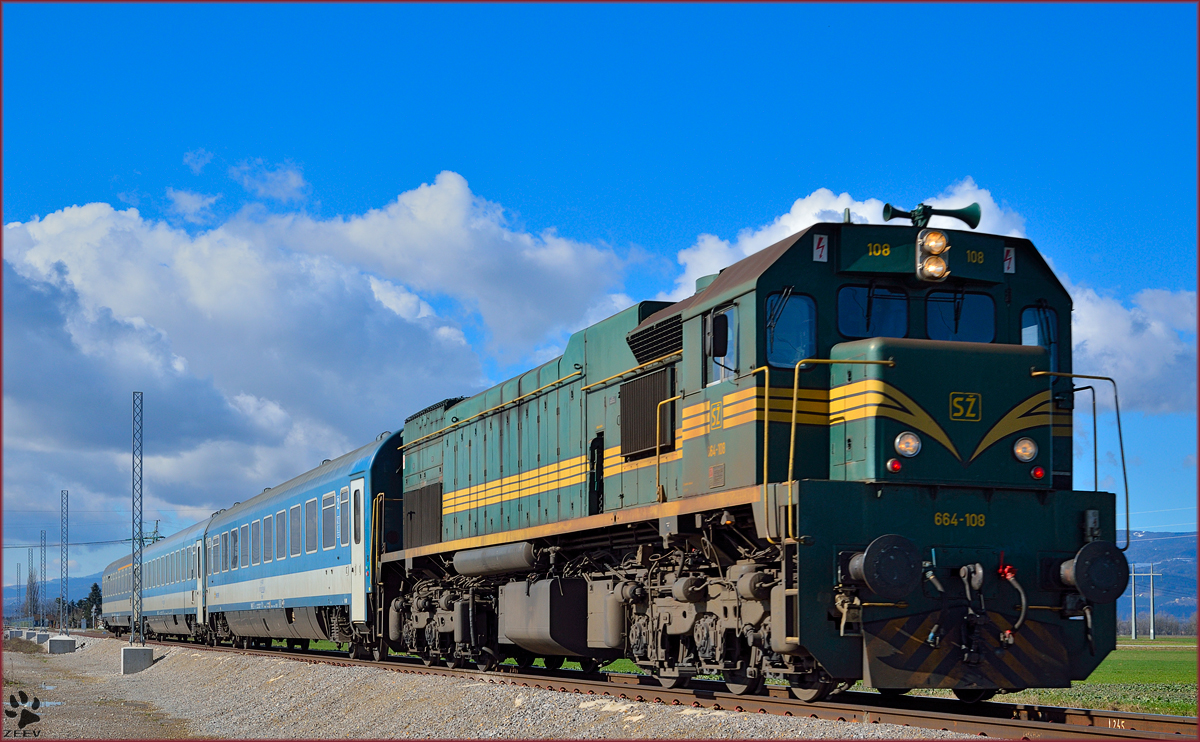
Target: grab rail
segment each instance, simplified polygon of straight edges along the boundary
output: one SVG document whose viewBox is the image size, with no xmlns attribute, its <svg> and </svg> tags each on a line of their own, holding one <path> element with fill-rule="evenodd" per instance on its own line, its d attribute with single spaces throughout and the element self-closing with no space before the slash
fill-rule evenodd
<svg viewBox="0 0 1200 742">
<path fill-rule="evenodd" d="M 663 405 L 681 399 L 682 395 L 677 395 L 668 399 L 659 402 L 656 408 L 656 443 L 655 447 L 656 463 L 656 498 L 658 502 L 666 502 L 666 497 L 665 491 L 660 482 L 661 460 L 661 413 Z M 670 422 L 674 426 L 674 419 Z"/>
<path fill-rule="evenodd" d="M 1124 494 L 1126 510 L 1126 546 L 1119 550 L 1126 551 L 1131 544 L 1130 529 L 1129 495 L 1127 474 L 1123 444 L 1123 439 L 1119 409 L 1119 398 L 1116 381 L 1112 377 L 1045 371 L 1031 370 L 1031 377 L 1038 377 L 1045 376 L 1067 378 L 1079 378 L 1109 381 L 1114 387 L 1114 402 L 1124 484 Z M 1051 419 L 1053 419 L 1053 411 L 1051 411 Z"/>
<path fill-rule="evenodd" d="M 597 382 L 582 387 L 581 391 L 586 391 L 590 389 L 604 384 L 608 382 L 639 370 L 651 365 L 662 362 L 669 358 L 676 356 L 682 355 L 683 351 L 681 350 L 666 355 L 611 376 Z"/>
</svg>

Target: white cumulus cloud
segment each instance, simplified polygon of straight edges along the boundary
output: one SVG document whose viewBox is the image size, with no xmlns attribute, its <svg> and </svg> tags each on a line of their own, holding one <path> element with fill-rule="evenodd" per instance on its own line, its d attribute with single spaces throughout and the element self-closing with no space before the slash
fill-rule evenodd
<svg viewBox="0 0 1200 742">
<path fill-rule="evenodd" d="M 203 169 L 213 158 L 213 153 L 207 151 L 203 148 L 198 148 L 197 150 L 186 152 L 183 157 L 184 164 L 195 174 L 200 174 Z"/>
<path fill-rule="evenodd" d="M 221 196 L 220 194 L 212 195 L 201 194 L 185 190 L 179 190 L 170 187 L 166 188 L 166 195 L 171 203 L 170 210 L 187 221 L 195 224 L 199 224 L 209 221 L 212 217 L 211 207 Z"/>
<path fill-rule="evenodd" d="M 229 175 L 247 190 L 260 197 L 286 203 L 303 201 L 307 196 L 310 186 L 304 179 L 301 168 L 289 163 L 283 163 L 272 166 L 267 164 L 261 159 L 253 159 L 230 168 Z"/>
</svg>

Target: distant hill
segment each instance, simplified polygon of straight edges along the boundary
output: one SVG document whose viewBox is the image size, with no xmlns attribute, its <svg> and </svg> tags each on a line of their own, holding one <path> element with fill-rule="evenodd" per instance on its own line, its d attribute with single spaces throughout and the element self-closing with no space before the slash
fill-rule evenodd
<svg viewBox="0 0 1200 742">
<path fill-rule="evenodd" d="M 102 573 L 76 577 L 68 576 L 68 602 L 80 600 L 87 597 L 92 585 L 101 581 Z M 3 600 L 4 612 L 6 616 L 14 616 L 19 600 L 23 601 L 25 593 L 25 585 L 20 585 L 20 600 L 18 596 L 18 587 L 14 585 L 3 585 Z M 48 599 L 52 602 L 60 596 L 60 579 L 56 577 L 49 581 L 46 588 Z"/>
<path fill-rule="evenodd" d="M 1148 574 L 1152 563 L 1155 574 L 1155 611 L 1183 618 L 1189 617 L 1197 611 L 1197 536 L 1196 532 L 1184 533 L 1134 531 L 1126 556 L 1136 574 Z M 1130 616 L 1132 588 L 1136 586 L 1138 615 L 1149 615 L 1149 577 L 1136 577 L 1118 603 L 1118 616 L 1127 620 Z"/>
</svg>

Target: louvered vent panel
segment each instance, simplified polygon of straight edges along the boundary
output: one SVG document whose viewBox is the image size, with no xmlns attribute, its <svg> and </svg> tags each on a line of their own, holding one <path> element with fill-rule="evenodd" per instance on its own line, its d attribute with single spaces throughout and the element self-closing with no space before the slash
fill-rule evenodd
<svg viewBox="0 0 1200 742">
<path fill-rule="evenodd" d="M 638 363 L 643 364 L 674 352 L 682 351 L 682 314 L 677 314 L 652 326 L 639 331 L 628 337 L 627 341 Z"/>
<path fill-rule="evenodd" d="M 655 451 L 655 413 L 659 403 L 673 396 L 673 368 L 668 367 L 645 375 L 623 384 L 620 389 L 621 411 L 621 452 L 624 458 Z M 666 452 L 674 449 L 674 402 L 662 406 L 660 452 Z"/>
<path fill-rule="evenodd" d="M 404 521 L 403 526 L 404 540 L 402 546 L 406 549 L 440 542 L 442 529 L 442 482 L 437 482 L 405 493 L 403 504 Z"/>
</svg>

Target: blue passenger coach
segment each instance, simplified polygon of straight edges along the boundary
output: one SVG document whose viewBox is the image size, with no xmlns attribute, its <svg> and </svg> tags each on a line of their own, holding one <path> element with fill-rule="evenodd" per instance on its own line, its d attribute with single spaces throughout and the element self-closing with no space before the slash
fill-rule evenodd
<svg viewBox="0 0 1200 742">
<path fill-rule="evenodd" d="M 362 651 L 378 643 L 371 628 L 376 608 L 369 555 L 376 540 L 383 494 L 399 478 L 401 434 L 385 434 L 373 442 L 243 502 L 215 513 L 211 518 L 145 548 L 143 606 L 150 633 L 191 637 L 211 643 L 224 639 L 246 647 L 280 638 L 297 645 L 312 640 L 330 640 L 348 643 Z M 107 567 L 104 580 L 106 627 L 119 632 L 129 630 L 128 556 Z"/>
</svg>

